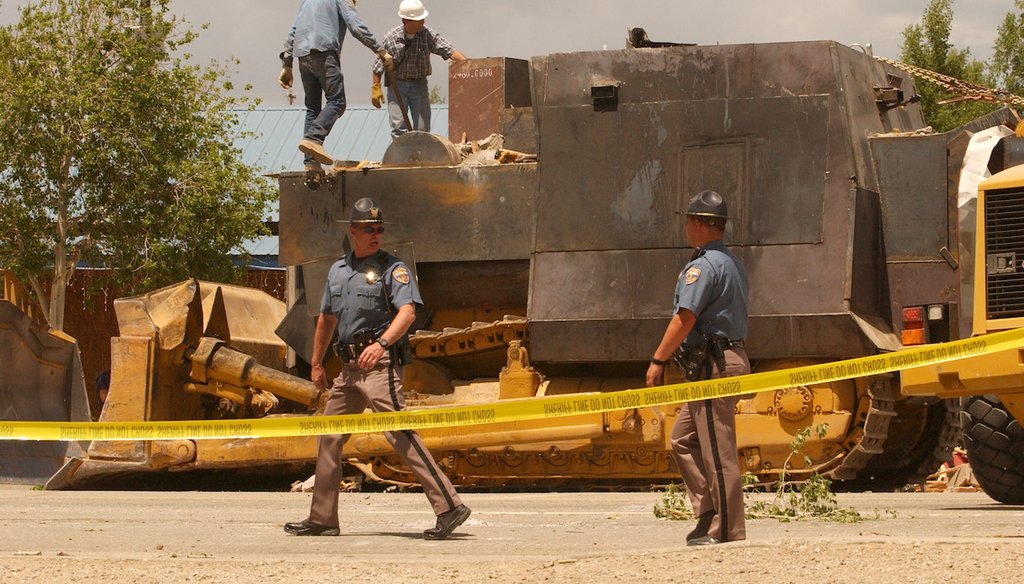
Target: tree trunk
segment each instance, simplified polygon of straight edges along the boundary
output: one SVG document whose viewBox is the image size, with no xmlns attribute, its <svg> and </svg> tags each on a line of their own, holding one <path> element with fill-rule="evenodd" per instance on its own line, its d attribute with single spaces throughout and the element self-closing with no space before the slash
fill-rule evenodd
<svg viewBox="0 0 1024 584">
<path fill-rule="evenodd" d="M 50 288 L 48 318 L 49 324 L 52 328 L 63 331 L 65 311 L 65 305 L 66 291 L 68 283 L 65 279 L 65 270 L 55 268 L 53 281 Z"/>
<path fill-rule="evenodd" d="M 67 247 L 67 209 L 65 203 L 68 197 L 60 196 L 57 208 L 56 227 L 57 231 L 54 249 L 53 277 L 50 288 L 48 315 L 49 324 L 52 328 L 63 331 L 65 311 L 66 290 L 75 267 L 74 263 L 69 263 Z"/>
</svg>

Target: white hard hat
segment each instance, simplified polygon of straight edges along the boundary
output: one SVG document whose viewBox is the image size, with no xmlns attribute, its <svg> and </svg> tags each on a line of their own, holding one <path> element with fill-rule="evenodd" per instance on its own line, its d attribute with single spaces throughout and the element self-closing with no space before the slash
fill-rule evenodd
<svg viewBox="0 0 1024 584">
<path fill-rule="evenodd" d="M 424 20 L 428 15 L 428 11 L 425 9 L 421 0 L 402 0 L 398 14 L 403 19 L 418 21 Z"/>
</svg>

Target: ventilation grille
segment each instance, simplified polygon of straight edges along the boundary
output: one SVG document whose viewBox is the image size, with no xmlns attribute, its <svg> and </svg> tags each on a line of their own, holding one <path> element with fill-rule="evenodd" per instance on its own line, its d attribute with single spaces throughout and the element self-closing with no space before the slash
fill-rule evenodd
<svg viewBox="0 0 1024 584">
<path fill-rule="evenodd" d="M 989 319 L 1024 317 L 1024 232 L 1024 187 L 986 192 L 985 197 L 985 231 L 987 307 Z"/>
</svg>

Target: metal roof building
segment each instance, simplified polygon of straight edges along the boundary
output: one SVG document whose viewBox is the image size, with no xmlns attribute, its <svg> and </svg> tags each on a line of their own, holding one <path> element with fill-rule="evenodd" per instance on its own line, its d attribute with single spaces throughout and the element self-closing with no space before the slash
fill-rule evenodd
<svg viewBox="0 0 1024 584">
<path fill-rule="evenodd" d="M 266 174 L 288 171 L 302 171 L 303 156 L 296 147 L 302 136 L 305 113 L 305 107 L 284 108 L 262 108 L 238 111 L 238 122 L 234 145 L 241 151 L 243 160 Z M 359 161 L 363 160 L 380 161 L 391 142 L 390 127 L 386 109 L 376 109 L 369 105 L 349 106 L 333 128 L 324 144 L 325 150 L 337 159 Z M 277 268 L 278 242 L 277 234 L 266 237 L 245 242 L 244 247 L 252 255 L 252 267 Z M 431 119 L 432 133 L 447 137 L 448 123 L 448 105 L 432 105 Z M 275 199 L 268 210 L 268 221 L 276 222 L 278 218 L 278 203 Z"/>
</svg>

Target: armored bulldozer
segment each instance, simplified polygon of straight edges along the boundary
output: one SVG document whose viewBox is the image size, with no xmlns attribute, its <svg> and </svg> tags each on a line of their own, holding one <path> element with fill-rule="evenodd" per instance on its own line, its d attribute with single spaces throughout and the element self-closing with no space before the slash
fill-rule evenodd
<svg viewBox="0 0 1024 584">
<path fill-rule="evenodd" d="M 638 387 L 669 315 L 674 282 L 689 256 L 680 215 L 693 192 L 712 188 L 724 196 L 732 213 L 725 239 L 747 267 L 751 285 L 751 319 L 747 349 L 757 372 L 898 350 L 907 339 L 904 307 L 928 307 L 928 342 L 960 338 L 961 275 L 973 269 L 959 242 L 957 179 L 970 133 L 1014 121 L 1007 109 L 943 135 L 925 128 L 912 78 L 862 52 L 830 41 L 767 44 L 641 47 L 516 59 L 473 59 L 451 66 L 450 136 L 466 136 L 463 145 L 414 131 L 393 142 L 380 167 L 336 168 L 327 174 L 280 174 L 280 260 L 289 270 L 289 305 L 253 313 L 244 291 L 196 281 L 118 304 L 121 337 L 114 340 L 114 375 L 104 419 L 174 419 L 308 414 L 316 400 L 306 381 L 274 377 L 275 368 L 305 376 L 319 301 L 329 266 L 348 248 L 337 222 L 360 197 L 371 196 L 388 212 L 387 246 L 413 267 L 425 302 L 411 338 L 415 359 L 406 372 L 408 403 L 416 407 Z M 766 482 L 777 478 L 799 429 L 826 425 L 824 436 L 808 442 L 790 477 L 818 472 L 849 485 L 882 488 L 920 479 L 947 457 L 958 435 L 958 401 L 901 394 L 899 375 L 878 375 L 829 384 L 812 384 L 756 394 L 737 406 L 738 454 L 743 468 Z M 423 431 L 425 442 L 457 484 L 525 487 L 645 485 L 677 479 L 667 441 L 678 407 L 654 407 L 528 423 Z M 125 472 L 308 465 L 315 455 L 312 438 L 95 444 L 50 481 L 49 488 L 84 486 Z M 381 436 L 369 434 L 347 442 L 346 452 L 365 477 L 404 484 L 413 480 Z M 238 350 L 269 368 L 254 379 L 213 372 L 212 354 Z M 119 377 L 119 357 L 148 368 Z M 256 331 L 246 344 L 231 328 L 242 322 Z M 494 132 L 505 141 L 480 140 Z"/>
<path fill-rule="evenodd" d="M 451 127 L 474 128 L 485 115 L 467 105 L 492 92 L 497 77 L 506 96 L 523 95 L 509 84 L 528 83 L 529 99 L 494 115 L 499 133 L 517 137 L 513 149 L 536 152 L 536 162 L 492 165 L 458 165 L 439 156 L 430 161 L 399 139 L 389 152 L 410 154 L 371 172 L 351 172 L 317 189 L 299 173 L 281 175 L 281 261 L 291 267 L 297 300 L 283 334 L 301 354 L 328 266 L 345 248 L 335 221 L 358 198 L 370 195 L 389 211 L 391 240 L 415 263 L 430 319 L 413 339 L 419 357 L 408 385 L 418 393 L 458 393 L 463 384 L 487 383 L 502 368 L 503 350 L 474 340 L 499 327 L 518 327 L 531 362 L 520 364 L 544 394 L 636 387 L 670 313 L 671 289 L 688 256 L 680 213 L 691 195 L 706 188 L 722 193 L 732 210 L 726 240 L 746 265 L 751 281 L 751 321 L 747 349 L 756 372 L 899 350 L 904 306 L 934 305 L 944 313 L 945 337 L 937 330 L 930 340 L 958 338 L 959 260 L 955 177 L 963 156 L 962 133 L 1011 121 L 1006 111 L 958 131 L 940 135 L 925 130 L 912 78 L 860 51 L 832 42 L 802 42 L 761 45 L 660 47 L 552 55 L 530 59 L 527 76 L 506 60 L 472 61 L 452 69 Z M 789 456 L 791 439 L 800 428 L 827 424 L 826 436 L 806 446 L 812 462 L 795 473 L 823 472 L 833 478 L 881 487 L 902 485 L 933 470 L 947 456 L 957 436 L 956 402 L 902 397 L 898 377 L 890 375 L 762 393 L 740 403 L 737 417 L 739 456 L 745 470 L 771 481 Z M 439 453 L 460 482 L 661 481 L 674 478 L 664 430 L 674 422 L 675 408 L 636 409 L 630 432 L 610 432 L 577 447 L 545 443 Z M 524 118 L 534 132 L 523 139 Z"/>
</svg>

